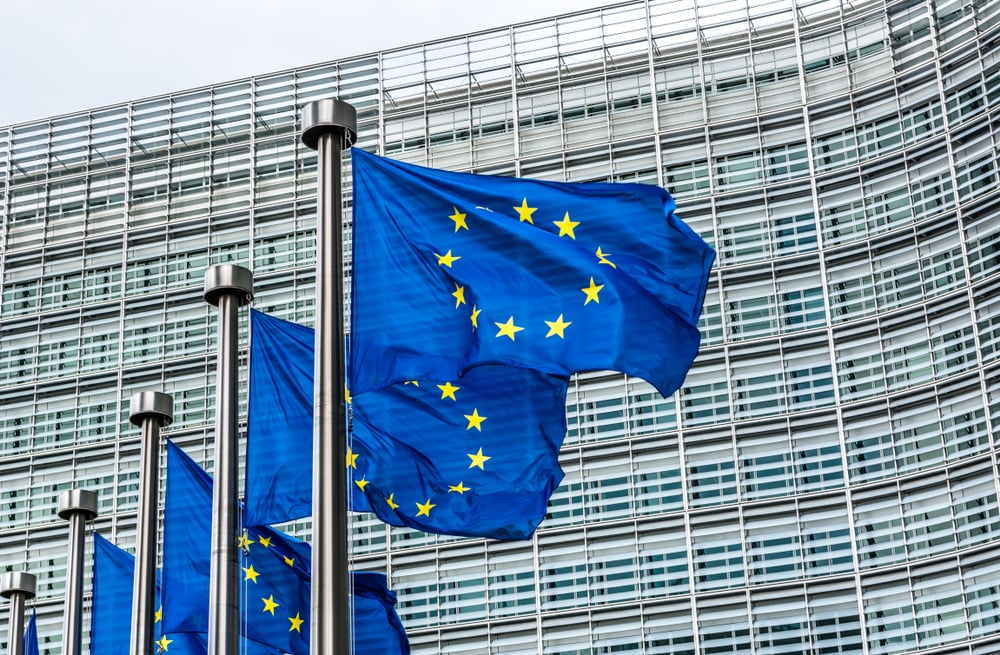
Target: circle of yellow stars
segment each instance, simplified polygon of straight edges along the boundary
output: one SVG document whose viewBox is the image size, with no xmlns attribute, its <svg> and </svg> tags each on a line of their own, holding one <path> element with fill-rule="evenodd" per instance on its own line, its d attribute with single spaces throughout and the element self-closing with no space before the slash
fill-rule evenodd
<svg viewBox="0 0 1000 655">
<path fill-rule="evenodd" d="M 513 342 L 517 342 L 517 334 L 527 329 L 525 325 L 517 325 L 515 316 L 509 315 L 506 321 L 492 321 L 497 330 L 495 338 L 506 338 Z M 573 321 L 567 319 L 561 312 L 554 320 L 543 320 L 547 328 L 544 338 L 549 339 L 555 337 L 565 341 L 567 328 L 573 325 Z M 550 221 L 558 230 L 557 236 L 576 240 L 576 230 L 582 222 L 572 220 L 568 211 L 564 213 L 562 219 Z M 579 289 L 584 294 L 583 305 L 600 304 L 600 292 L 606 287 L 591 275 L 588 285 Z M 527 198 L 523 197 L 520 205 L 511 206 L 519 222 L 535 225 L 535 213 L 539 209 L 529 205 Z M 470 231 L 468 215 L 453 205 L 451 214 L 447 217 L 454 225 L 454 234 L 461 230 Z M 449 249 L 443 254 L 434 252 L 438 266 L 453 269 L 455 265 L 462 257 Z M 467 287 L 454 281 L 455 289 L 450 295 L 455 299 L 455 310 L 460 309 L 462 305 L 467 305 Z M 599 246 L 594 253 L 598 266 L 604 265 L 617 270 L 617 265 L 611 258 L 613 254 L 604 252 L 603 248 Z M 469 316 L 473 330 L 478 330 L 482 308 L 473 303 Z"/>
</svg>

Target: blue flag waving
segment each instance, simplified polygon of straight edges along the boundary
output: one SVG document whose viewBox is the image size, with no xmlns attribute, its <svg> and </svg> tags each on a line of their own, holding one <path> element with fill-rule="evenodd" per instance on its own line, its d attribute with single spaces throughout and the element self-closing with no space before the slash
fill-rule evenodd
<svg viewBox="0 0 1000 655">
<path fill-rule="evenodd" d="M 675 202 L 664 189 L 636 184 L 573 184 L 439 171 L 385 159 L 356 148 L 352 149 L 354 202 L 351 360 L 352 392 L 356 395 L 410 379 L 453 380 L 470 367 L 493 363 L 511 364 L 563 376 L 586 370 L 616 370 L 648 380 L 666 397 L 681 385 L 699 346 L 698 321 L 715 252 L 674 214 Z"/>
<path fill-rule="evenodd" d="M 545 515 L 548 499 L 563 477 L 557 455 L 566 431 L 565 414 L 566 380 L 517 367 L 485 366 L 470 370 L 463 378 L 435 382 L 419 380 L 352 397 L 353 431 L 347 463 L 354 509 L 372 511 L 384 522 L 438 533 L 511 539 L 528 537 Z M 311 514 L 313 330 L 252 310 L 246 490 L 248 525 L 275 523 Z"/>
<path fill-rule="evenodd" d="M 163 634 L 171 637 L 182 634 L 202 634 L 207 632 L 211 539 L 212 479 L 184 451 L 168 440 L 167 483 L 164 513 L 163 578 Z M 263 526 L 246 529 L 239 541 L 242 576 L 243 633 L 249 641 L 292 655 L 309 655 L 310 564 L 311 556 L 308 544 L 271 528 Z M 373 602 L 384 610 L 378 615 L 367 610 L 353 615 L 353 633 L 358 644 L 366 640 L 395 644 L 394 648 L 377 651 L 389 655 L 409 652 L 408 641 L 397 615 L 393 621 L 395 596 L 384 584 L 384 576 L 373 578 L 360 573 L 352 573 L 353 605 L 367 609 Z M 382 580 L 381 587 L 372 580 Z"/>
<path fill-rule="evenodd" d="M 114 545 L 99 534 L 95 533 L 94 540 L 93 598 L 91 628 L 91 654 L 96 655 L 129 655 L 134 568 L 134 556 Z M 172 655 L 205 655 L 207 651 L 207 634 L 178 633 L 167 635 L 161 634 L 162 608 L 155 617 L 157 652 Z M 280 655 L 277 650 L 252 642 L 246 642 L 244 655 Z M 158 575 L 157 594 L 161 595 Z"/>
<path fill-rule="evenodd" d="M 36 613 L 32 609 L 32 613 L 28 621 L 23 637 L 23 655 L 39 655 L 39 648 L 36 621 Z"/>
</svg>

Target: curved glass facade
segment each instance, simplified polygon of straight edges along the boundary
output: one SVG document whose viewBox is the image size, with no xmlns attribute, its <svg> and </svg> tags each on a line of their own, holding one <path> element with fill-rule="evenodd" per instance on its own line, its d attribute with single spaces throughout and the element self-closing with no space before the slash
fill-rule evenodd
<svg viewBox="0 0 1000 655">
<path fill-rule="evenodd" d="M 399 159 L 442 168 L 573 181 L 612 180 L 658 183 L 675 193 L 681 215 L 719 251 L 701 324 L 704 345 L 682 391 L 664 400 L 641 380 L 601 372 L 577 376 L 568 402 L 569 431 L 561 457 L 566 476 L 533 540 L 509 543 L 442 537 L 388 527 L 365 515 L 352 520 L 352 557 L 358 568 L 389 572 L 415 653 L 735 653 L 1000 654 L 1000 511 L 997 463 L 1000 418 L 1000 0 L 734 2 L 638 0 L 595 10 L 0 129 L 0 567 L 29 570 L 40 578 L 36 604 L 43 651 L 59 652 L 66 525 L 55 516 L 58 492 L 75 484 L 99 492 L 101 513 L 93 528 L 127 548 L 134 542 L 139 434 L 128 422 L 128 397 L 137 390 L 161 389 L 175 396 L 175 423 L 164 432 L 206 466 L 211 466 L 214 417 L 215 313 L 201 298 L 204 269 L 231 260 L 255 270 L 257 309 L 310 324 L 314 292 L 315 156 L 297 142 L 298 106 L 335 94 L 357 106 L 359 145 Z"/>
</svg>

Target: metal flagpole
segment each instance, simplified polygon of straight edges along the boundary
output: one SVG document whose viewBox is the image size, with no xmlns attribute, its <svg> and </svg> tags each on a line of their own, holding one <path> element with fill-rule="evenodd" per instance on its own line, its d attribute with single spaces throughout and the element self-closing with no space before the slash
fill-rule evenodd
<svg viewBox="0 0 1000 655">
<path fill-rule="evenodd" d="M 70 489 L 61 493 L 59 499 L 58 516 L 69 521 L 69 536 L 67 564 L 66 593 L 64 604 L 63 627 L 63 645 L 62 652 L 66 655 L 80 655 L 81 647 L 81 628 L 83 593 L 84 532 L 86 521 L 91 520 L 97 516 L 97 494 L 91 491 L 79 489 Z"/>
<path fill-rule="evenodd" d="M 211 560 L 208 635 L 208 655 L 232 655 L 239 652 L 239 563 L 236 552 L 239 523 L 238 506 L 238 387 L 239 307 L 252 300 L 253 276 L 251 270 L 232 264 L 215 265 L 205 272 L 204 300 L 219 309 L 217 376 L 216 388 L 215 467 L 213 491 Z"/>
<path fill-rule="evenodd" d="M 34 597 L 36 589 L 36 577 L 32 574 L 25 572 L 8 572 L 0 575 L 0 596 L 10 598 L 10 605 L 8 639 L 8 655 L 23 655 L 23 646 L 24 618 L 25 601 Z"/>
<path fill-rule="evenodd" d="M 130 655 L 153 655 L 154 619 L 156 595 L 155 576 L 157 553 L 157 527 L 159 444 L 160 428 L 170 424 L 173 416 L 172 397 L 161 392 L 145 391 L 132 395 L 130 403 L 130 422 L 141 427 L 142 435 L 141 442 L 135 571 L 133 587 L 132 623 L 130 649 Z"/>
<path fill-rule="evenodd" d="M 344 296 L 341 176 L 341 152 L 355 140 L 357 119 L 355 107 L 337 99 L 328 98 L 311 102 L 302 108 L 302 143 L 317 152 L 316 302 L 313 473 L 312 499 L 313 537 L 311 588 L 310 652 L 314 655 L 349 655 L 351 651 L 346 496 L 346 435 L 343 300 Z"/>
</svg>

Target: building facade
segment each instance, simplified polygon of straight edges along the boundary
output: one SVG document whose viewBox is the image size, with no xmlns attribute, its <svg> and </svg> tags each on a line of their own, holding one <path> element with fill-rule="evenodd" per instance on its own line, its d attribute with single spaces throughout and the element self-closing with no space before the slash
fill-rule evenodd
<svg viewBox="0 0 1000 655">
<path fill-rule="evenodd" d="M 55 516 L 58 493 L 74 485 L 98 491 L 101 511 L 92 528 L 128 549 L 134 542 L 140 433 L 128 421 L 128 398 L 137 390 L 160 389 L 174 396 L 175 423 L 163 432 L 211 470 L 214 417 L 215 315 L 202 298 L 204 270 L 229 261 L 253 268 L 258 309 L 311 325 L 314 306 L 315 155 L 298 143 L 298 107 L 315 98 L 338 96 L 358 108 L 358 145 L 398 159 L 448 169 L 573 181 L 636 181 L 663 185 L 677 197 L 680 215 L 719 251 L 702 319 L 703 348 L 680 392 L 664 400 L 645 382 L 616 374 L 579 374 L 571 388 L 562 464 L 566 475 L 535 538 L 519 543 L 450 538 L 388 527 L 365 515 L 352 519 L 352 558 L 358 568 L 388 572 L 415 653 L 729 653 L 1000 654 L 1000 514 L 997 473 L 1000 430 L 1000 0 L 805 0 L 766 2 L 632 0 L 604 8 L 22 124 L 0 128 L 0 567 L 35 573 L 42 651 L 59 652 L 67 524 Z"/>
</svg>

